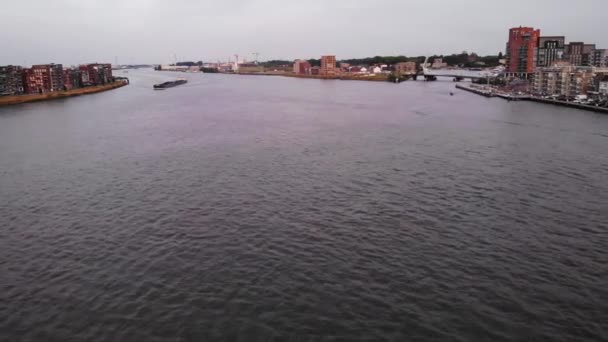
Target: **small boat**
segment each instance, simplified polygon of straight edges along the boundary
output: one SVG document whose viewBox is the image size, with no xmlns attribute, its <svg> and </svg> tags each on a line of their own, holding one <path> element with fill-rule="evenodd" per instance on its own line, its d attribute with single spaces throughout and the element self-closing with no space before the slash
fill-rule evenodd
<svg viewBox="0 0 608 342">
<path fill-rule="evenodd" d="M 178 79 L 174 81 L 163 82 L 165 83 L 155 84 L 153 87 L 153 89 L 158 90 L 162 90 L 180 85 L 187 83 L 187 80 L 185 79 Z"/>
<path fill-rule="evenodd" d="M 454 93 L 452 92 L 450 92 L 450 96 L 454 96 Z"/>
</svg>

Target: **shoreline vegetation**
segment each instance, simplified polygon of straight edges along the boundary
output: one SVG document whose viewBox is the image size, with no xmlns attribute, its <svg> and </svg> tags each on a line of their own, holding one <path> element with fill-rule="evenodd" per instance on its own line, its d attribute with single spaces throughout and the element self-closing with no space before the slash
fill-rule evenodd
<svg viewBox="0 0 608 342">
<path fill-rule="evenodd" d="M 37 94 L 12 95 L 0 97 L 0 106 L 6 106 L 32 102 L 44 101 L 64 98 L 84 95 L 97 93 L 119 88 L 129 84 L 127 80 L 118 80 L 108 84 L 74 89 L 65 91 Z"/>
<path fill-rule="evenodd" d="M 473 52 L 462 51 L 464 52 L 447 55 L 435 55 L 429 56 L 429 63 L 433 63 L 437 59 L 441 59 L 450 66 L 456 66 L 468 68 L 477 67 L 481 67 L 492 68 L 500 65 L 500 59 L 504 58 L 502 51 L 495 55 L 481 56 Z M 379 56 L 359 58 L 340 59 L 337 63 L 347 63 L 351 65 L 367 65 L 382 64 L 393 65 L 402 62 L 415 62 L 419 65 L 425 62 L 426 56 Z M 292 64 L 293 60 L 279 60 L 260 61 L 260 65 L 270 69 L 287 65 Z M 313 66 L 321 66 L 321 59 L 305 59 Z M 185 62 L 185 65 L 192 62 Z"/>
</svg>

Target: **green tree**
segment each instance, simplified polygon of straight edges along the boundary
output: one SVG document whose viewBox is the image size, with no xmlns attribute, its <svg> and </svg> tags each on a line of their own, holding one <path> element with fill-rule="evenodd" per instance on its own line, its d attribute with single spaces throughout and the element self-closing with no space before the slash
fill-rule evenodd
<svg viewBox="0 0 608 342">
<path fill-rule="evenodd" d="M 319 59 L 309 59 L 308 61 L 311 65 L 311 66 L 315 67 L 313 66 L 321 66 L 321 60 Z"/>
</svg>

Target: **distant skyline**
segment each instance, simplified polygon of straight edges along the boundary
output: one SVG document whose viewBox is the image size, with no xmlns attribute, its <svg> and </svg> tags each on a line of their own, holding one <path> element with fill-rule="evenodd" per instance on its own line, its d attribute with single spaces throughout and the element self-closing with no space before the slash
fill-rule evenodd
<svg viewBox="0 0 608 342">
<path fill-rule="evenodd" d="M 608 2 L 604 0 L 565 1 L 561 0 L 513 0 L 505 2 L 462 0 L 436 0 L 429 2 L 394 0 L 361 1 L 355 0 L 313 0 L 301 1 L 245 0 L 204 1 L 190 0 L 23 0 L 17 1 L 5 0 L 0 11 L 0 39 L 2 46 L 0 65 L 9 64 L 27 65 L 52 62 L 70 64 L 89 62 L 115 62 L 116 56 L 120 64 L 173 62 L 176 55 L 178 60 L 207 61 L 227 60 L 237 54 L 252 61 L 254 52 L 260 53 L 260 60 L 276 59 L 317 58 L 325 53 L 335 55 L 340 59 L 357 58 L 378 55 L 399 55 L 414 56 L 457 53 L 464 50 L 482 55 L 504 53 L 509 28 L 522 25 L 541 28 L 541 35 L 564 35 L 568 41 L 580 41 L 597 44 L 597 48 L 608 48 L 607 22 Z"/>
</svg>

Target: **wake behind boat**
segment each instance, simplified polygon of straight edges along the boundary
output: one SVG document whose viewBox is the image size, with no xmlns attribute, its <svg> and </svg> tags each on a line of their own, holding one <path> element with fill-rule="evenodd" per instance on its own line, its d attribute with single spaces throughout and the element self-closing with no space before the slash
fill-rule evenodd
<svg viewBox="0 0 608 342">
<path fill-rule="evenodd" d="M 187 80 L 185 79 L 178 79 L 174 81 L 168 81 L 163 83 L 157 84 L 156 84 L 152 87 L 156 90 L 162 90 L 180 85 L 187 83 Z"/>
</svg>

